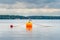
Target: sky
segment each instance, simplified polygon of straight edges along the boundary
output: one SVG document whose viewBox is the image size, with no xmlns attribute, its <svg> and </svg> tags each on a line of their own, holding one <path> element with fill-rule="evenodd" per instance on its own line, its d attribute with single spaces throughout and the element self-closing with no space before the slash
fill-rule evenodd
<svg viewBox="0 0 60 40">
<path fill-rule="evenodd" d="M 60 16 L 60 0 L 0 0 L 0 15 L 19 15 L 30 16 L 34 15 L 33 16 L 35 15 L 36 16 Z"/>
</svg>

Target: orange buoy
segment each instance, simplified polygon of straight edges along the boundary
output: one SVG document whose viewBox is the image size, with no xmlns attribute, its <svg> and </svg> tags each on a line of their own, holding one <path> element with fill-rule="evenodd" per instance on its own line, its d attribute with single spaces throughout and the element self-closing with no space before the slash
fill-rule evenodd
<svg viewBox="0 0 60 40">
<path fill-rule="evenodd" d="M 11 25 L 10 24 L 10 28 L 13 28 L 15 26 Z"/>
<path fill-rule="evenodd" d="M 26 31 L 32 31 L 32 22 L 30 21 L 26 23 Z"/>
</svg>

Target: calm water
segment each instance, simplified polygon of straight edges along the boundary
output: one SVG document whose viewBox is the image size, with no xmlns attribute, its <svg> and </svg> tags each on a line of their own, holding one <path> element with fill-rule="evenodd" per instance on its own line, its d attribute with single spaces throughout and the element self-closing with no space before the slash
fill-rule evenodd
<svg viewBox="0 0 60 40">
<path fill-rule="evenodd" d="M 32 20 L 33 25 L 33 29 L 32 32 L 26 32 L 25 23 L 29 20 L 0 20 L 0 40 L 60 40 L 60 20 Z M 12 23 L 15 27 L 12 29 L 11 30 L 9 26 L 11 25 Z"/>
</svg>

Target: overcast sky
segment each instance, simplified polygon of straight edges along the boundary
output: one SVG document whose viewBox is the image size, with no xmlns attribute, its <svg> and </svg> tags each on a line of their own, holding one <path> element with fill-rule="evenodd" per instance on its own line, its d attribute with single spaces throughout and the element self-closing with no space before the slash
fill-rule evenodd
<svg viewBox="0 0 60 40">
<path fill-rule="evenodd" d="M 11 15 L 22 15 L 26 16 L 33 15 L 38 15 L 39 17 L 39 15 L 43 16 L 41 15 L 54 16 L 60 16 L 60 0 L 0 0 L 0 15 L 8 15 L 6 14 Z"/>
</svg>

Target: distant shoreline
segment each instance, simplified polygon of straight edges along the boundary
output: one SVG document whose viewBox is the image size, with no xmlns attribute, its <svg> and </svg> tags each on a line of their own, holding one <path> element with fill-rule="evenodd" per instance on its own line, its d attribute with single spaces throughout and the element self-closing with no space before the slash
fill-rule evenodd
<svg viewBox="0 0 60 40">
<path fill-rule="evenodd" d="M 60 19 L 60 16 L 29 16 L 25 17 L 25 16 L 13 15 L 0 15 L 0 19 Z"/>
</svg>

